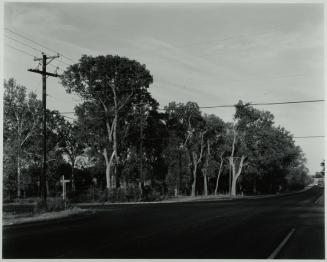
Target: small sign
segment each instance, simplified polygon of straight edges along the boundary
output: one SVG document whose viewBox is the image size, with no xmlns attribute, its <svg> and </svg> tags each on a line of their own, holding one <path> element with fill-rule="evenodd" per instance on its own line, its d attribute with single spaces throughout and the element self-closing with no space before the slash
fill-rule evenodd
<svg viewBox="0 0 327 262">
<path fill-rule="evenodd" d="M 68 183 L 71 181 L 69 180 L 65 180 L 64 175 L 60 178 L 62 178 L 60 182 L 62 183 L 63 192 L 62 195 L 64 201 L 66 198 L 66 183 Z"/>
</svg>

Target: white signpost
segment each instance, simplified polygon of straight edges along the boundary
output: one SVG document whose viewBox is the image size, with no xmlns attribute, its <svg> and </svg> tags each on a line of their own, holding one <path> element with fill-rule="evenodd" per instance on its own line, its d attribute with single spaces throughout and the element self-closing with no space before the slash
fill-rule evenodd
<svg viewBox="0 0 327 262">
<path fill-rule="evenodd" d="M 64 175 L 60 178 L 62 178 L 60 182 L 62 183 L 62 187 L 63 191 L 62 195 L 65 205 L 65 210 L 66 208 L 66 183 L 68 183 L 71 181 L 69 180 L 65 180 Z"/>
</svg>

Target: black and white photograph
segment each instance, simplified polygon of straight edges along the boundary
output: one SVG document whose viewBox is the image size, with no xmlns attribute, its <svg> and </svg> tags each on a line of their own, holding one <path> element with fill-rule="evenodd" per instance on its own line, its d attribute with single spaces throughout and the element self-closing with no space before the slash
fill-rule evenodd
<svg viewBox="0 0 327 262">
<path fill-rule="evenodd" d="M 188 259 L 308 259 L 325 260 L 325 53 L 325 3 L 321 1 L 253 1 L 211 1 L 207 2 L 193 1 L 99 1 L 65 2 L 1 1 L 3 18 L 1 59 L 2 63 L 1 113 L 2 233 L 2 259 Z"/>
</svg>

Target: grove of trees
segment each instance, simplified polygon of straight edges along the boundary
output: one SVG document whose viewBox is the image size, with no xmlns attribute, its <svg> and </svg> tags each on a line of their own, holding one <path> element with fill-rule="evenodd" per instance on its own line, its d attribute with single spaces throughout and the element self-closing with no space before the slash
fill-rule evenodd
<svg viewBox="0 0 327 262">
<path fill-rule="evenodd" d="M 77 94 L 82 101 L 75 109 L 76 120 L 72 120 L 54 110 L 47 110 L 48 150 L 47 190 L 49 195 L 57 196 L 61 193 L 59 179 L 62 174 L 71 180 L 69 186 L 70 198 L 75 201 L 122 200 L 147 200 L 176 195 L 189 195 L 230 194 L 260 194 L 281 192 L 302 188 L 309 183 L 308 171 L 305 165 L 305 159 L 300 147 L 296 146 L 291 134 L 282 127 L 274 125 L 274 117 L 270 112 L 257 109 L 241 100 L 235 105 L 235 114 L 232 122 L 224 122 L 219 116 L 204 114 L 196 102 L 181 103 L 171 102 L 160 111 L 158 103 L 148 90 L 154 79 L 148 69 L 137 61 L 122 57 L 109 55 L 95 57 L 83 55 L 77 64 L 70 65 L 61 77 L 61 83 L 67 92 Z M 3 167 L 4 199 L 10 199 L 37 196 L 40 190 L 39 186 L 42 164 L 41 102 L 34 93 L 27 94 L 26 88 L 12 79 L 4 82 L 4 150 Z"/>
</svg>

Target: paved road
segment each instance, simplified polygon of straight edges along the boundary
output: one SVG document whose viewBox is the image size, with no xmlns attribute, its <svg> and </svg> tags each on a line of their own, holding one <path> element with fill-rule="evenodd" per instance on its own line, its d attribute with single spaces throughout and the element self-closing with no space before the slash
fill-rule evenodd
<svg viewBox="0 0 327 262">
<path fill-rule="evenodd" d="M 290 232 L 294 231 L 286 244 L 279 253 L 277 258 L 300 258 L 321 259 L 325 258 L 324 243 L 324 215 L 323 188 L 314 187 L 310 190 L 292 195 L 261 199 L 256 199 L 164 204 L 97 206 L 97 213 L 89 216 L 35 224 L 11 226 L 3 228 L 3 258 L 10 258 L 220 258 L 247 259 L 252 258 L 261 259 L 268 258 Z"/>
</svg>

